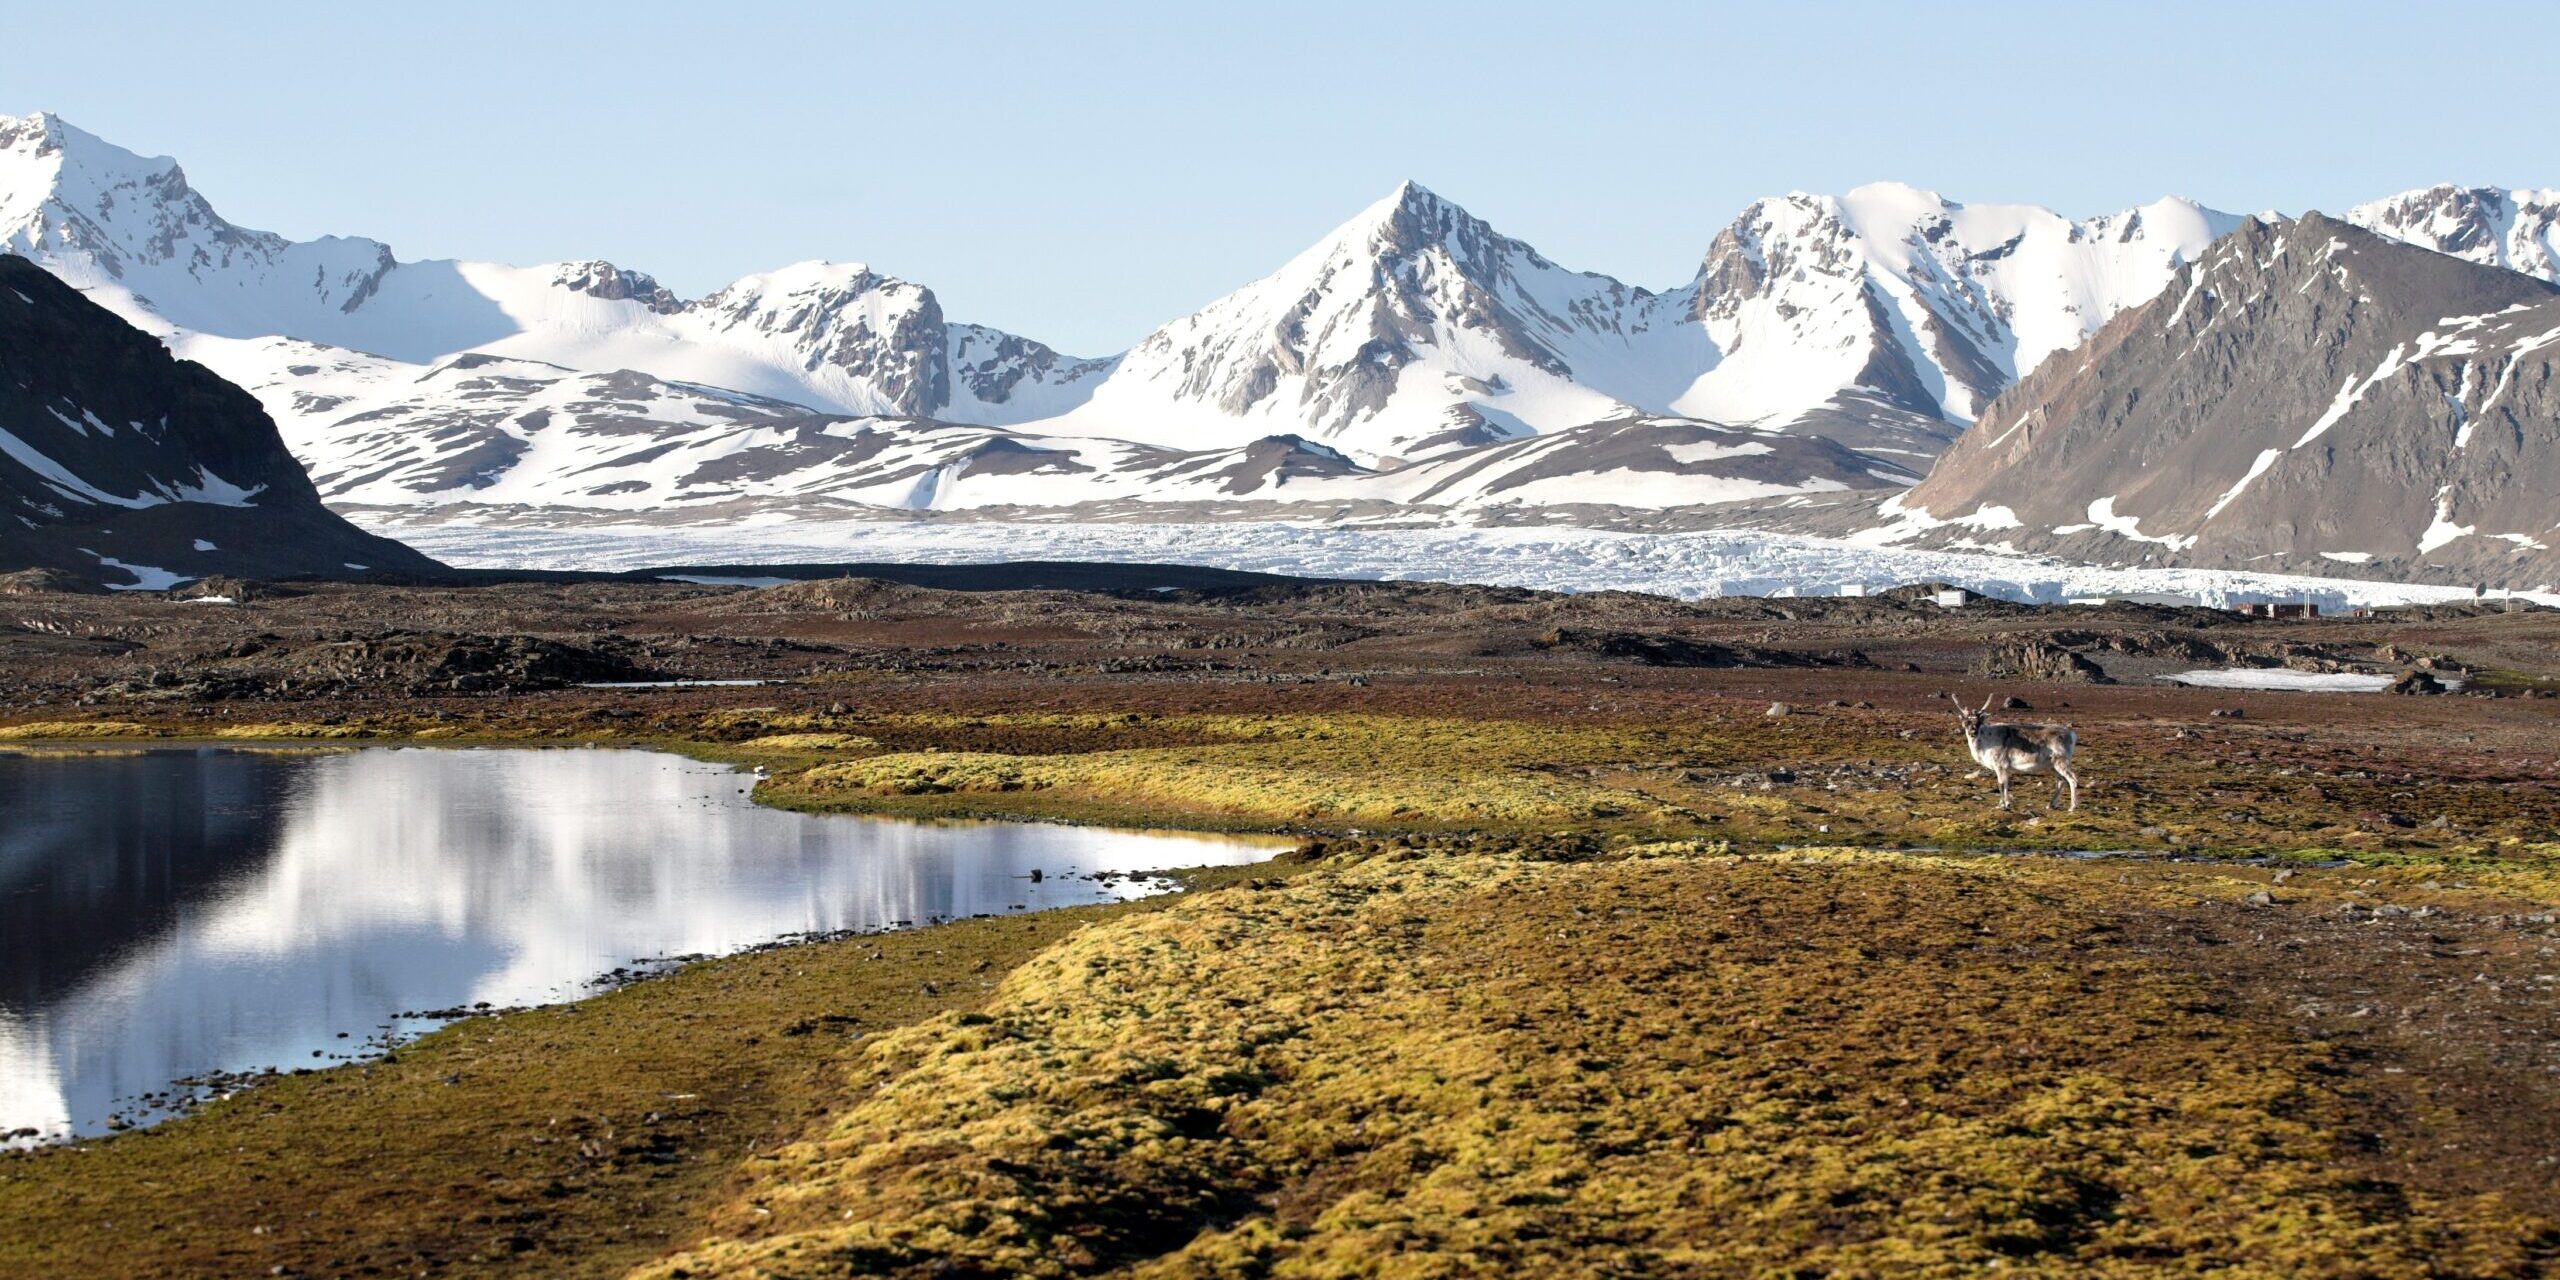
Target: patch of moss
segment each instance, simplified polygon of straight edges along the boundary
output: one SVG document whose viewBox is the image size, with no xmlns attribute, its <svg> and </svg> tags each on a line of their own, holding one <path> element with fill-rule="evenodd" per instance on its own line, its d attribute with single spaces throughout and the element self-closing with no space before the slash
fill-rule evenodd
<svg viewBox="0 0 2560 1280">
<path fill-rule="evenodd" d="M 1075 935 L 1022 967 L 973 1016 L 940 1016 L 862 1046 L 843 1065 L 850 1104 L 800 1141 L 748 1161 L 749 1181 L 699 1244 L 634 1276 L 1571 1274 L 1970 1275 L 2011 1267 L 2045 1274 L 2478 1275 L 2526 1273 L 2551 1229 L 2485 1196 L 2444 1200 L 2345 1173 L 2327 1048 L 2224 1016 L 2187 976 L 2122 943 L 2108 905 L 2125 897 L 2105 867 L 1895 859 L 1854 852 L 1754 859 L 1657 846 L 1645 858 L 1559 863 L 1457 853 L 1376 856 L 1263 887 L 1237 886 Z"/>
<path fill-rule="evenodd" d="M 1542 831 L 1566 825 L 1661 837 L 1705 836 L 1758 846 L 1831 843 L 1983 850 L 2151 850 L 2222 856 L 2278 856 L 2315 850 L 2363 859 L 2491 858 L 2560 824 L 2560 792 L 2451 769 L 2418 782 L 2380 778 L 2335 758 L 2330 744 L 2304 744 L 2251 728 L 2204 745 L 2130 725 L 2084 726 L 2082 807 L 2071 813 L 2049 806 L 2049 781 L 2021 780 L 2016 809 L 1998 810 L 1995 789 L 1932 718 L 1916 732 L 1905 717 L 1850 711 L 1768 718 L 1603 722 L 1369 715 L 887 715 L 864 722 L 881 753 L 815 767 L 780 758 L 761 796 L 786 807 L 945 816 L 1012 816 L 1227 828 Z"/>
<path fill-rule="evenodd" d="M 221 739 L 316 740 L 342 740 L 365 739 L 383 736 L 383 731 L 363 723 L 277 722 L 253 722 L 219 726 L 212 730 L 212 736 Z"/>
<path fill-rule="evenodd" d="M 0 740 L 99 739 L 148 737 L 164 736 L 161 731 L 137 722 L 116 720 L 29 721 L 28 722 L 0 728 Z"/>
</svg>

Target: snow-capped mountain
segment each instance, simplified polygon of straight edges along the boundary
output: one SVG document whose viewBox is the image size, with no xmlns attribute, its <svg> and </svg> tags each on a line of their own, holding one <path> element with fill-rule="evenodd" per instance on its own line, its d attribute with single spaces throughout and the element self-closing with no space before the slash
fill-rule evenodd
<svg viewBox="0 0 2560 1280">
<path fill-rule="evenodd" d="M 1679 373 L 1701 354 L 1678 350 L 1683 334 L 1657 329 L 1653 295 L 1604 276 L 1567 270 L 1416 184 L 1407 183 L 1271 274 L 1151 333 L 1120 360 L 1089 401 L 1061 425 L 1166 443 L 1299 431 L 1375 461 L 1398 461 L 1629 415 L 1667 400 Z"/>
<path fill-rule="evenodd" d="M 2560 577 L 2560 337 L 2560 289 L 2533 277 L 2411 247 L 2312 212 L 2293 222 L 2252 221 L 2179 273 L 2163 296 L 2121 318 L 2068 360 L 2050 362 L 1999 399 L 1917 487 L 1886 504 L 1892 522 L 1868 533 L 1875 542 L 2002 547 L 2099 563 L 2180 565 L 2355 574 L 2546 589 Z"/>
<path fill-rule="evenodd" d="M 0 255 L 0 571 L 41 567 L 101 586 L 162 588 L 212 573 L 340 577 L 435 573 L 439 567 L 403 546 L 359 531 L 325 507 L 257 401 L 196 365 L 177 360 L 162 345 L 22 257 Z"/>
<path fill-rule="evenodd" d="M 855 265 L 800 262 L 687 301 L 641 273 L 596 260 L 525 267 L 458 261 L 405 262 L 371 239 L 290 240 L 227 223 L 168 159 L 146 159 L 43 115 L 0 121 L 0 249 L 35 259 L 169 345 L 256 393 L 331 503 L 418 512 L 457 504 L 534 521 L 614 512 L 712 520 L 746 512 L 1031 511 L 1210 519 L 1242 512 L 1487 520 L 1674 509 L 1906 485 L 2004 395 L 2159 297 L 2243 220 L 2176 198 L 2080 221 L 2029 205 L 1965 205 L 1898 183 L 1757 201 L 1715 235 L 1687 283 L 1657 291 L 1562 266 L 1429 190 L 1409 182 L 1280 267 L 1104 360 L 1075 360 L 1027 338 L 947 319 L 930 289 Z M 2358 207 L 2350 222 L 2476 263 L 2553 277 L 2560 193 L 2444 187 Z"/>
<path fill-rule="evenodd" d="M 46 114 L 0 119 L 0 250 L 28 256 L 146 329 L 236 339 L 286 337 L 425 365 L 475 350 L 599 370 L 637 367 L 660 377 L 713 384 L 838 412 L 930 415 L 968 421 L 1022 421 L 1054 415 L 1078 402 L 1107 365 L 1062 357 L 1041 344 L 983 327 L 948 322 L 930 290 L 853 265 L 811 261 L 742 279 L 696 302 L 678 299 L 648 276 L 598 261 L 523 267 L 460 261 L 401 262 L 379 241 L 333 237 L 303 243 L 232 225 L 192 188 L 175 160 L 140 157 Z M 228 375 L 221 348 L 200 353 Z"/>
<path fill-rule="evenodd" d="M 2352 207 L 2344 220 L 2374 233 L 2489 266 L 2503 267 L 2560 284 L 2560 189 L 2515 189 L 2437 185 Z"/>
<path fill-rule="evenodd" d="M 1431 192 L 1409 183 L 1266 277 L 1158 330 L 1117 360 L 1073 360 L 1026 338 L 946 320 L 930 290 L 853 265 L 803 263 L 743 279 L 700 300 L 682 300 L 644 274 L 596 261 L 525 267 L 458 261 L 402 262 L 380 242 L 336 237 L 301 243 L 227 223 L 168 159 L 145 159 L 42 114 L 0 123 L 0 247 L 34 258 L 140 324 L 166 334 L 246 341 L 289 338 L 429 367 L 468 351 L 720 387 L 833 413 L 916 417 L 1119 438 L 1184 449 L 1231 447 L 1268 434 L 1304 434 L 1378 466 L 1564 427 L 1648 414 L 1799 428 L 1913 458 L 1933 454 L 1993 391 L 2149 292 L 2231 220 L 2176 200 L 2079 224 L 2027 206 L 1965 207 L 1898 185 L 1759 202 L 1723 231 L 1688 285 L 1662 293 L 1562 267 Z M 247 383 L 272 383 L 224 343 L 199 344 L 190 353 Z"/>
<path fill-rule="evenodd" d="M 1058 425 L 1168 441 L 1296 429 L 1375 461 L 1405 460 L 1624 414 L 1648 413 L 1797 429 L 1914 458 L 1933 456 L 1988 399 L 2053 352 L 2075 345 L 2120 310 L 2153 297 L 2170 274 L 2238 220 L 2177 199 L 2078 223 L 2034 206 L 1962 206 L 1910 187 L 1882 183 L 1839 197 L 1797 195 L 1755 203 L 1718 236 L 1690 284 L 1663 294 L 1561 267 L 1424 188 L 1409 183 L 1273 273 L 1150 335 L 1122 358 L 1086 404 Z"/>
</svg>

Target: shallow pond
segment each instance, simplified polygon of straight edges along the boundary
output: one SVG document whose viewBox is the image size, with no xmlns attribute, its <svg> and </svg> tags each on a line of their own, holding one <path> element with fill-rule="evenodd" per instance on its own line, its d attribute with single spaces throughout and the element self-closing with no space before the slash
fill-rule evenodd
<svg viewBox="0 0 2560 1280">
<path fill-rule="evenodd" d="M 578 997 L 616 968 L 725 951 L 808 933 L 871 929 L 1138 897 L 1165 885 L 1128 873 L 1263 860 L 1280 844 L 1029 824 L 935 824 L 789 813 L 753 805 L 746 774 L 679 756 L 628 750 L 361 749 L 329 751 L 185 748 L 0 753 L 0 1135 L 60 1139 L 163 1115 L 173 1082 L 324 1065 L 432 1027 L 459 1008 L 516 1006 Z"/>
</svg>

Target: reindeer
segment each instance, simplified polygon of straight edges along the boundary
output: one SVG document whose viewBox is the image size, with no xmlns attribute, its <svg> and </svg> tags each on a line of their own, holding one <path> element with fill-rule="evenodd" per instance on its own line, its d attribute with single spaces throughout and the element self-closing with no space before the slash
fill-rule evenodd
<svg viewBox="0 0 2560 1280">
<path fill-rule="evenodd" d="M 2067 784 L 2071 811 L 2077 812 L 2077 777 L 2072 762 L 2076 747 L 2076 733 L 2069 725 L 2000 723 L 1985 721 L 1992 701 L 1988 696 L 1980 710 L 1968 709 L 1950 693 L 1971 757 L 1998 778 L 2001 810 L 2011 809 L 2010 781 L 2013 773 L 2032 773 L 2049 766 L 2058 776 L 2052 804 L 2059 807 Z"/>
</svg>

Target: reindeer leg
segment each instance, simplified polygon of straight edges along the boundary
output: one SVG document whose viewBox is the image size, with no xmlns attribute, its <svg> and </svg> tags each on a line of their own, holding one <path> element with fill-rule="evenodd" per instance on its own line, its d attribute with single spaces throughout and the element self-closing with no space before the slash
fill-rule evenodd
<svg viewBox="0 0 2560 1280">
<path fill-rule="evenodd" d="M 2069 810 L 2076 813 L 2077 803 L 2077 785 L 2076 770 L 2067 762 L 2058 761 L 2056 766 L 2058 777 L 2056 799 L 2060 798 L 2064 785 L 2067 784 L 2069 791 Z"/>
<path fill-rule="evenodd" d="M 1995 769 L 1999 790 L 1999 808 L 2004 811 L 2011 809 L 2011 770 L 2005 766 Z"/>
</svg>

